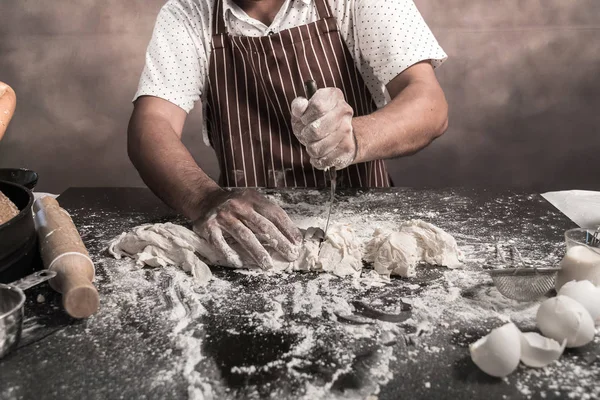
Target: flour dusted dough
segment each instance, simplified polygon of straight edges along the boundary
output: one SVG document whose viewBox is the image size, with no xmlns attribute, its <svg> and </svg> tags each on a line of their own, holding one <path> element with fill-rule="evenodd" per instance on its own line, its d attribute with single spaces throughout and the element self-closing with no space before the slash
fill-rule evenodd
<svg viewBox="0 0 600 400">
<path fill-rule="evenodd" d="M 309 228 L 305 231 L 303 244 L 300 250 L 300 254 L 297 260 L 293 262 L 282 261 L 278 255 L 272 254 L 275 264 L 275 269 L 289 271 L 298 270 L 328 272 L 338 276 L 360 276 L 362 268 L 362 257 L 361 244 L 351 226 L 342 224 L 337 224 L 330 227 L 327 235 L 322 243 L 319 239 L 323 237 L 323 232 L 318 228 Z"/>
<path fill-rule="evenodd" d="M 405 277 L 415 276 L 415 266 L 422 262 L 432 265 L 437 265 L 455 268 L 461 264 L 459 259 L 461 255 L 455 239 L 449 234 L 436 226 L 421 220 L 411 220 L 401 224 L 399 232 L 384 231 L 377 228 L 373 237 L 366 245 L 364 259 L 368 262 L 372 262 L 375 270 L 382 275 L 397 275 Z"/>
<path fill-rule="evenodd" d="M 192 274 L 200 284 L 205 285 L 210 281 L 212 274 L 207 265 L 196 256 L 196 252 L 211 254 L 210 248 L 193 232 L 185 227 L 169 223 L 163 224 L 147 224 L 136 227 L 130 232 L 121 234 L 109 244 L 109 251 L 115 258 L 119 259 L 123 256 L 134 258 L 137 266 L 142 267 L 146 265 L 153 267 L 163 267 L 167 265 L 174 265 Z"/>
<path fill-rule="evenodd" d="M 219 256 L 206 241 L 187 228 L 170 223 L 162 224 L 146 224 L 135 228 L 130 232 L 122 234 L 109 244 L 109 252 L 117 258 L 127 256 L 135 259 L 138 266 L 148 265 L 154 267 L 169 265 L 175 265 L 192 274 L 199 281 L 204 284 L 208 282 L 212 275 L 207 264 L 231 267 L 224 258 Z M 340 276 L 359 276 L 362 268 L 361 253 L 361 246 L 352 228 L 347 225 L 333 225 L 321 245 L 322 231 L 317 228 L 306 229 L 298 260 L 292 262 L 284 260 L 272 250 L 271 255 L 274 261 L 274 272 L 299 270 L 328 272 Z M 232 244 L 233 249 L 245 259 L 249 259 L 243 248 L 236 244 Z M 258 269 L 258 265 L 245 264 L 245 268 Z"/>
</svg>

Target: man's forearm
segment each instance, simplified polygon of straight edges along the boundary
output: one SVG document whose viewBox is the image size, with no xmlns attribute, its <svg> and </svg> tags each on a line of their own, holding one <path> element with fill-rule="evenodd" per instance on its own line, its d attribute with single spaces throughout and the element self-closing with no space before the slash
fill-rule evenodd
<svg viewBox="0 0 600 400">
<path fill-rule="evenodd" d="M 201 213 L 201 201 L 209 194 L 220 189 L 218 185 L 202 171 L 167 121 L 159 117 L 151 115 L 136 115 L 131 119 L 128 132 L 128 150 L 129 156 L 143 180 L 152 191 L 167 204 L 190 219 L 195 220 Z"/>
<path fill-rule="evenodd" d="M 393 100 L 384 107 L 369 115 L 353 118 L 353 127 L 358 146 L 358 150 L 355 163 L 363 162 L 380 159 L 386 159 L 413 154 L 425 147 L 442 134 L 447 129 L 447 104 L 442 89 L 438 86 L 432 85 L 428 82 L 415 81 L 406 86 Z"/>
</svg>

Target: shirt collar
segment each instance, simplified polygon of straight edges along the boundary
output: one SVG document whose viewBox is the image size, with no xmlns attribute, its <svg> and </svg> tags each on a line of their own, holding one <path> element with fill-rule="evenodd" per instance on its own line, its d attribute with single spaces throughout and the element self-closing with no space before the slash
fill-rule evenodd
<svg viewBox="0 0 600 400">
<path fill-rule="evenodd" d="M 240 8 L 236 5 L 233 0 L 223 0 L 223 15 L 226 16 L 228 12 L 232 12 L 232 7 Z M 304 3 L 305 5 L 309 5 L 313 0 L 291 0 L 294 1 L 300 1 Z"/>
</svg>

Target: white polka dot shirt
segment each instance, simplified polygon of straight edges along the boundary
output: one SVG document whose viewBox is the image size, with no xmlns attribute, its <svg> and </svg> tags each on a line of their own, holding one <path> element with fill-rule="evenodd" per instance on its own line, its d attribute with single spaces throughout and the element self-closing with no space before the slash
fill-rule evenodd
<svg viewBox="0 0 600 400">
<path fill-rule="evenodd" d="M 328 0 L 344 41 L 348 47 L 378 107 L 383 107 L 390 98 L 384 86 L 404 70 L 419 61 L 430 60 L 435 68 L 448 58 L 430 30 L 412 0 Z M 217 0 L 170 0 L 163 7 L 158 15 L 153 34 L 146 53 L 146 62 L 134 100 L 143 95 L 149 95 L 163 98 L 189 112 L 205 92 L 210 58 L 213 8 Z M 319 17 L 314 0 L 286 0 L 270 26 L 251 18 L 231 0 L 224 0 L 223 12 L 227 30 L 231 35 L 260 36 L 316 21 Z"/>
</svg>

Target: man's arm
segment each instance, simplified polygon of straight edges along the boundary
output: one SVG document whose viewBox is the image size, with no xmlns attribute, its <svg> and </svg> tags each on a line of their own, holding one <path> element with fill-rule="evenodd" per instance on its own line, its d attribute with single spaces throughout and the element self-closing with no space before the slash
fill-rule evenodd
<svg viewBox="0 0 600 400">
<path fill-rule="evenodd" d="M 245 257 L 250 256 L 257 265 L 265 269 L 272 268 L 273 262 L 264 245 L 268 245 L 290 261 L 294 261 L 298 256 L 298 245 L 301 240 L 300 232 L 281 208 L 253 190 L 231 192 L 224 190 L 202 171 L 181 141 L 182 131 L 187 114 L 184 110 L 165 100 L 150 96 L 143 96 L 136 100 L 128 131 L 128 155 L 149 188 L 167 204 L 193 221 L 195 231 L 204 238 L 220 253 L 230 266 L 240 267 L 249 261 Z M 225 235 L 229 235 L 240 244 L 247 254 L 238 254 L 225 240 Z"/>
<path fill-rule="evenodd" d="M 292 104 L 292 121 L 294 133 L 306 147 L 314 166 L 322 169 L 330 167 L 344 168 L 354 163 L 391 158 L 413 154 L 425 147 L 447 130 L 448 108 L 444 94 L 429 62 L 425 61 L 409 67 L 392 80 L 387 86 L 392 100 L 382 108 L 368 115 L 353 118 L 353 111 L 345 100 L 341 90 L 334 88 L 319 89 L 309 102 L 303 98 L 296 98 Z"/>
<path fill-rule="evenodd" d="M 352 123 L 358 146 L 358 152 L 354 163 L 382 159 L 386 159 L 413 154 L 424 148 L 445 132 L 448 126 L 448 106 L 443 91 L 438 82 L 432 67 L 429 62 L 420 62 L 410 67 L 395 78 L 386 86 L 392 100 L 384 107 L 370 115 L 354 118 Z"/>
<path fill-rule="evenodd" d="M 166 100 L 157 97 L 141 96 L 135 103 L 134 110 L 130 120 L 128 131 L 128 153 L 131 160 L 143 180 L 152 191 L 168 205 L 192 220 L 196 220 L 202 212 L 201 204 L 210 194 L 221 190 L 217 183 L 207 176 L 197 164 L 181 140 L 182 132 L 187 115 L 184 110 Z"/>
</svg>

